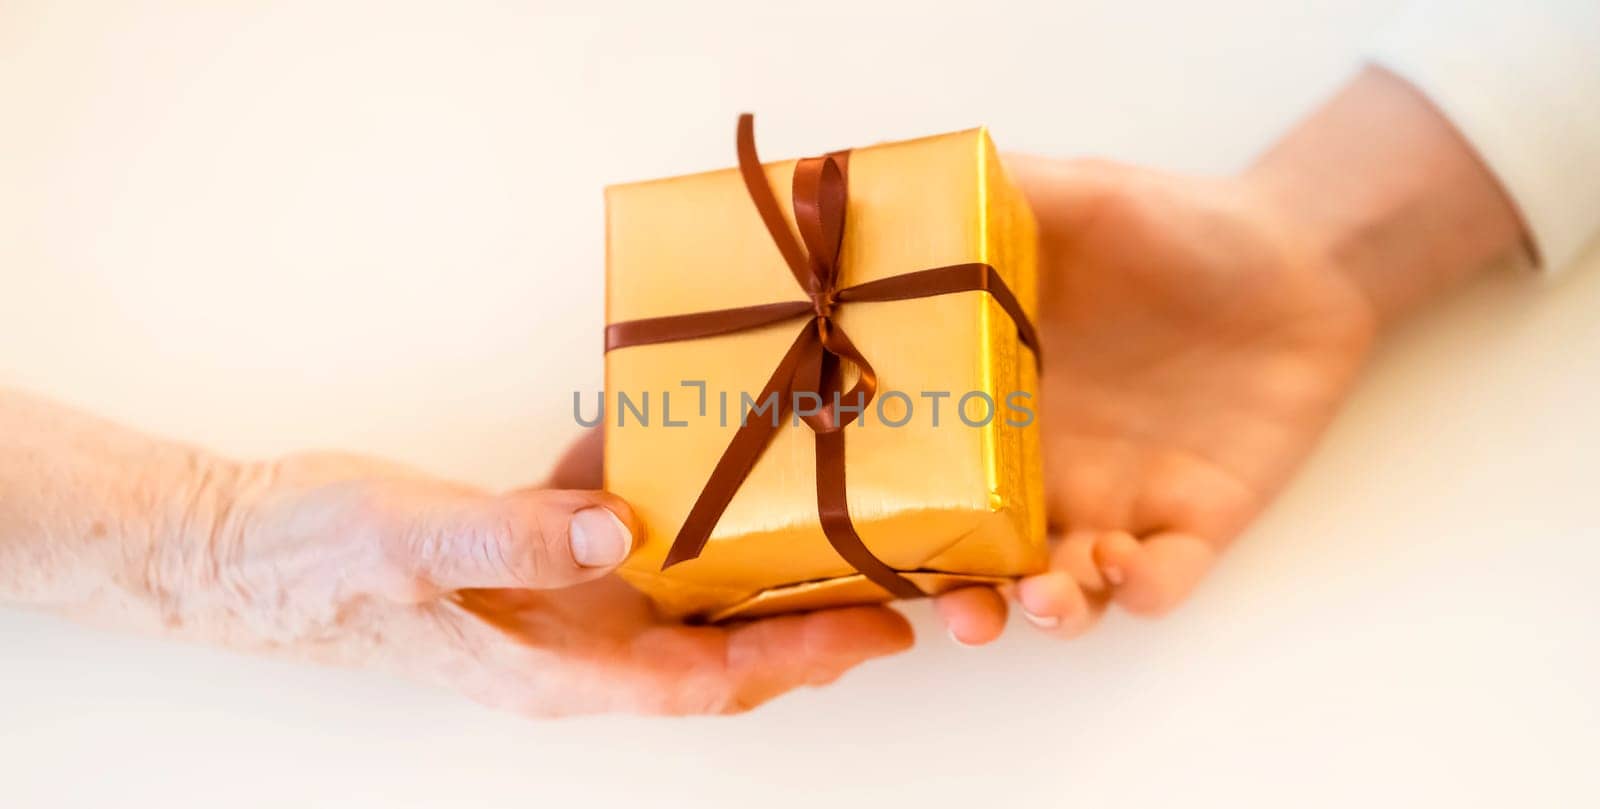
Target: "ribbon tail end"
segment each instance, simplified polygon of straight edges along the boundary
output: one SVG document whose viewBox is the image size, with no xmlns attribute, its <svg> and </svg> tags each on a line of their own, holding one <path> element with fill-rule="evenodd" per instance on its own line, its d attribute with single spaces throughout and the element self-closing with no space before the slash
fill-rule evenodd
<svg viewBox="0 0 1600 809">
<path fill-rule="evenodd" d="M 664 571 L 679 564 L 698 557 L 700 551 L 674 545 L 669 551 L 663 561 L 660 569 Z"/>
</svg>

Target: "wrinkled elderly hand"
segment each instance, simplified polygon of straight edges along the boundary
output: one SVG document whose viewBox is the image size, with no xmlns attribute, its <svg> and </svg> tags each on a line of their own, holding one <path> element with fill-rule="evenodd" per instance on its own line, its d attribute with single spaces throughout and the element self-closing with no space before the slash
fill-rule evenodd
<svg viewBox="0 0 1600 809">
<path fill-rule="evenodd" d="M 607 711 L 677 714 L 738 712 L 799 686 L 827 683 L 859 662 L 908 648 L 912 637 L 905 619 L 885 608 L 847 609 L 765 620 L 732 627 L 690 627 L 660 620 L 643 597 L 608 573 L 625 557 L 639 526 L 626 504 L 563 472 L 546 487 L 496 494 L 432 479 L 392 464 L 350 456 L 302 455 L 267 464 L 240 464 L 150 439 L 27 397 L 0 391 L 0 598 L 59 610 L 86 619 L 315 661 L 376 667 L 457 689 L 490 705 L 539 716 Z M 597 468 L 596 445 L 580 445 L 565 469 Z"/>
</svg>

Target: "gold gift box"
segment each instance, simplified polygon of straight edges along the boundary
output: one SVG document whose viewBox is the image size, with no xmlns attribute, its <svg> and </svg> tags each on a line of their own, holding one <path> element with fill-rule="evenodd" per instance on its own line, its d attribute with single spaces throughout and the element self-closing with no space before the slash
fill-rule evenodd
<svg viewBox="0 0 1600 809">
<path fill-rule="evenodd" d="M 1005 312 L 986 292 L 972 291 L 906 300 L 841 305 L 835 319 L 878 372 L 879 395 L 846 433 L 848 504 L 856 529 L 872 553 L 933 594 L 973 583 L 994 583 L 1039 570 L 1045 564 L 1044 510 L 1034 360 Z M 845 564 L 825 538 L 817 512 L 813 435 L 807 426 L 786 421 L 731 501 L 699 557 L 661 571 L 667 549 L 740 423 L 744 395 L 753 401 L 805 321 L 791 321 L 751 331 L 687 341 L 620 348 L 606 354 L 605 488 L 630 502 L 647 529 L 619 574 L 673 616 L 720 620 L 887 600 L 890 595 Z M 1007 179 L 986 129 L 978 129 L 852 150 L 848 165 L 848 213 L 840 262 L 840 287 L 955 263 L 984 262 L 995 267 L 1032 318 L 1036 308 L 1036 225 L 1024 197 Z M 607 324 L 804 298 L 734 169 L 607 188 Z M 792 160 L 763 165 L 791 227 Z M 981 396 L 967 396 L 968 424 L 956 411 L 959 399 L 976 390 L 994 402 L 992 419 Z"/>
</svg>

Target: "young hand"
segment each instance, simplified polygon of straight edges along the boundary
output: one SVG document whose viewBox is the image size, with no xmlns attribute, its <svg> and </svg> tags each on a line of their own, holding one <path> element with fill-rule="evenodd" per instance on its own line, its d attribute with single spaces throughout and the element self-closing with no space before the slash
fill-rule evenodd
<svg viewBox="0 0 1600 809">
<path fill-rule="evenodd" d="M 1038 319 L 1045 360 L 1040 404 L 1049 518 L 1055 544 L 1049 570 L 1018 582 L 1012 595 L 1034 624 L 1069 636 L 1090 627 L 1108 600 L 1140 615 L 1159 615 L 1179 603 L 1199 581 L 1223 547 L 1262 511 L 1305 458 L 1349 391 L 1380 327 L 1519 246 L 1523 230 L 1509 202 L 1471 150 L 1419 94 L 1390 74 L 1370 68 L 1240 178 L 1191 177 L 1104 162 L 1013 158 L 1007 167 L 1029 195 L 1040 225 L 1041 301 Z M 967 644 L 996 638 L 1005 622 L 1006 602 L 993 590 L 973 588 L 945 595 L 937 604 L 954 637 Z"/>
</svg>

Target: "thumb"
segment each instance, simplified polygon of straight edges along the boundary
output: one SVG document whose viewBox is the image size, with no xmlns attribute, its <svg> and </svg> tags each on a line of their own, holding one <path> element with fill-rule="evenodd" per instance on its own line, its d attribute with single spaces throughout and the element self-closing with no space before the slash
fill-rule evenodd
<svg viewBox="0 0 1600 809">
<path fill-rule="evenodd" d="M 639 533 L 639 525 L 631 509 L 620 499 L 601 491 L 521 490 L 497 496 L 470 498 L 422 517 L 410 532 L 409 552 L 422 577 L 437 590 L 483 588 L 554 589 L 596 579 L 610 572 L 627 557 Z"/>
</svg>

